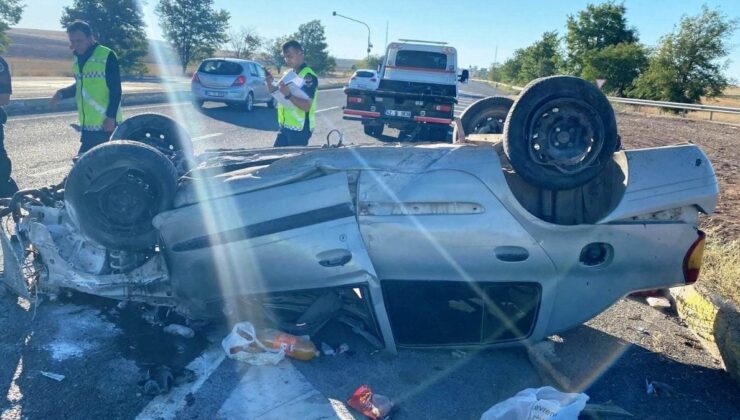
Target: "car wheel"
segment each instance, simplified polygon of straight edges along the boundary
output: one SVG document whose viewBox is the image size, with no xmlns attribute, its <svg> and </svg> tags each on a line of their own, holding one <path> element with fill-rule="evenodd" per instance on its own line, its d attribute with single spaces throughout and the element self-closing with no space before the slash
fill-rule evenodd
<svg viewBox="0 0 740 420">
<path fill-rule="evenodd" d="M 381 137 L 384 130 L 384 125 L 372 124 L 366 124 L 368 125 L 363 125 L 363 130 L 366 135 L 374 137 Z"/>
<path fill-rule="evenodd" d="M 514 102 L 513 100 L 505 97 L 494 96 L 478 100 L 463 111 L 460 118 L 463 129 L 465 134 L 499 134 L 503 133 L 504 126 L 508 113 Z"/>
<path fill-rule="evenodd" d="M 136 250 L 148 248 L 157 243 L 158 234 L 152 223 L 153 217 L 164 211 L 171 209 L 177 185 L 177 172 L 172 162 L 155 148 L 135 141 L 111 141 L 95 147 L 80 157 L 71 170 L 65 184 L 65 204 L 71 218 L 85 236 L 106 247 L 119 250 Z"/>
<path fill-rule="evenodd" d="M 247 112 L 251 112 L 253 110 L 254 102 L 253 94 L 250 91 L 247 96 L 243 105 L 243 109 Z"/>
<path fill-rule="evenodd" d="M 141 142 L 155 148 L 171 160 L 181 173 L 189 169 L 190 163 L 193 156 L 192 140 L 186 130 L 177 122 L 166 116 L 158 114 L 142 114 L 127 119 L 112 133 L 112 140 L 129 140 Z"/>
<path fill-rule="evenodd" d="M 269 101 L 267 103 L 268 108 L 273 109 L 277 107 L 277 100 L 273 97 L 271 97 Z"/>
<path fill-rule="evenodd" d="M 524 180 L 538 187 L 554 190 L 572 189 L 584 184 L 599 174 L 611 158 L 618 141 L 616 121 L 614 112 L 605 95 L 594 85 L 580 78 L 568 76 L 554 76 L 535 80 L 526 86 L 513 105 L 504 126 L 504 150 L 515 172 Z"/>
<path fill-rule="evenodd" d="M 204 103 L 204 101 L 200 100 L 193 100 L 192 103 L 195 108 L 199 109 L 203 107 Z"/>
</svg>

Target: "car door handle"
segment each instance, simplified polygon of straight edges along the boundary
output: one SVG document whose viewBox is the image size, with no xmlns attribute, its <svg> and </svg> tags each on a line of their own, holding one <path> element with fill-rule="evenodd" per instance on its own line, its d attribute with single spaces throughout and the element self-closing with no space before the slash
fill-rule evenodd
<svg viewBox="0 0 740 420">
<path fill-rule="evenodd" d="M 324 267 L 334 267 L 343 266 L 350 262 L 352 258 L 352 254 L 350 251 L 343 249 L 337 249 L 319 253 L 317 257 L 319 264 Z"/>
</svg>

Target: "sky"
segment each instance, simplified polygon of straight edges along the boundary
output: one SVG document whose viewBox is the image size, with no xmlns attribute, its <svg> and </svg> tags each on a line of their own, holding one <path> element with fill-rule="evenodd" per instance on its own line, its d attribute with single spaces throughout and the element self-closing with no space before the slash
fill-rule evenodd
<svg viewBox="0 0 740 420">
<path fill-rule="evenodd" d="M 370 28 L 372 54 L 383 54 L 386 38 L 386 26 L 389 41 L 405 38 L 448 42 L 458 50 L 458 60 L 461 67 L 475 66 L 486 67 L 495 60 L 502 62 L 511 56 L 516 49 L 525 47 L 538 40 L 543 32 L 554 30 L 564 35 L 566 18 L 585 8 L 589 1 L 573 0 L 458 0 L 445 2 L 434 0 L 376 0 L 353 3 L 333 0 L 313 2 L 286 0 L 276 1 L 215 0 L 216 7 L 230 11 L 232 28 L 252 27 L 263 37 L 271 38 L 295 32 L 301 24 L 318 18 L 325 27 L 329 53 L 337 58 L 362 58 L 366 54 L 368 30 L 364 25 L 339 17 L 332 16 L 332 11 L 365 22 Z M 740 0 L 625 0 L 628 24 L 638 29 L 641 42 L 649 46 L 657 45 L 660 37 L 670 32 L 684 15 L 697 15 L 703 4 L 719 9 L 732 18 L 740 18 Z M 60 30 L 59 20 L 64 6 L 72 5 L 72 0 L 27 0 L 24 15 L 17 27 L 26 28 Z M 728 58 L 732 61 L 726 74 L 740 82 L 740 31 L 736 31 L 731 38 L 732 52 Z M 156 17 L 152 12 L 157 0 L 147 0 L 146 11 L 147 30 L 151 39 L 163 39 Z"/>
</svg>

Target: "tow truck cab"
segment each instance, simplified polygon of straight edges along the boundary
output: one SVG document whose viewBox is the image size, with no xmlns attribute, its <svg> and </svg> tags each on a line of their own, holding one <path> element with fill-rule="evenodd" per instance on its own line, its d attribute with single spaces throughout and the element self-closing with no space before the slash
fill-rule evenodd
<svg viewBox="0 0 740 420">
<path fill-rule="evenodd" d="M 366 134 L 381 138 L 384 125 L 401 130 L 400 140 L 414 139 L 418 138 L 442 140 L 446 135 L 453 117 L 457 94 L 457 81 L 466 82 L 468 77 L 467 69 L 458 74 L 456 49 L 440 42 L 408 40 L 388 44 L 384 61 L 380 70 L 381 78 L 378 90 L 344 89 L 347 96 L 347 104 L 344 110 L 344 119 L 362 121 Z"/>
</svg>

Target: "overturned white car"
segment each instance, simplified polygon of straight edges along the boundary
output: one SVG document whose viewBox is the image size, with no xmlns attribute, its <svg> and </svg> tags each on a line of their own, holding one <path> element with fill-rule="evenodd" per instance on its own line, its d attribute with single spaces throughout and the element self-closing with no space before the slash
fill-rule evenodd
<svg viewBox="0 0 740 420">
<path fill-rule="evenodd" d="M 291 331 L 313 331 L 334 315 L 393 351 L 398 346 L 486 346 L 538 340 L 588 320 L 630 292 L 696 282 L 705 238 L 697 229 L 699 212 L 711 213 L 719 193 L 712 166 L 703 152 L 693 144 L 619 152 L 614 113 L 599 89 L 577 78 L 556 77 L 533 82 L 513 104 L 502 98 L 484 99 L 467 110 L 460 126 L 474 133 L 465 142 L 395 146 L 217 150 L 192 157 L 188 136 L 172 121 L 157 115 L 138 116 L 124 122 L 114 136 L 129 141 L 112 141 L 81 156 L 62 186 L 19 192 L 7 205 L 2 241 L 6 284 L 21 295 L 70 289 L 105 297 L 171 307 L 190 318 L 210 318 L 234 310 L 242 320 L 259 312 Z M 501 137 L 503 148 L 490 139 Z"/>
</svg>

